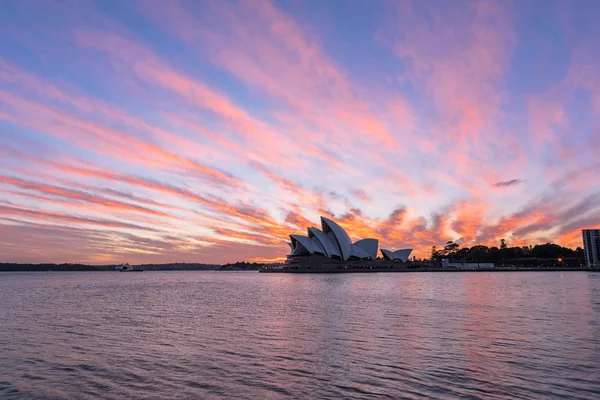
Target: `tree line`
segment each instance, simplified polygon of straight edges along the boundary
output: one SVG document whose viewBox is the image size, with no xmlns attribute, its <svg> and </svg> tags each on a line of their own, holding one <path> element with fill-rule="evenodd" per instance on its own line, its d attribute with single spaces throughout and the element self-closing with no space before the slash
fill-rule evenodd
<svg viewBox="0 0 600 400">
<path fill-rule="evenodd" d="M 584 252 L 582 248 L 578 246 L 575 250 L 552 243 L 539 244 L 534 246 L 519 246 L 509 247 L 504 239 L 501 239 L 499 248 L 495 246 L 491 247 L 482 245 L 478 245 L 471 247 L 462 247 L 453 241 L 449 241 L 441 248 L 432 245 L 431 254 L 431 261 L 438 261 L 445 257 L 452 261 L 462 261 L 493 262 L 497 263 L 522 259 L 542 259 L 553 260 L 558 262 L 569 261 L 573 263 L 583 263 L 584 257 Z"/>
</svg>

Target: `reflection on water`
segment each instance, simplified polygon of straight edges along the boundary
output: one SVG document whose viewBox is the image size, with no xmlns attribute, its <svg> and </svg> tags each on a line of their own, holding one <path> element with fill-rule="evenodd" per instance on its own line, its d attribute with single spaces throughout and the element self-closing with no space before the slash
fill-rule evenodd
<svg viewBox="0 0 600 400">
<path fill-rule="evenodd" d="M 600 390 L 600 273 L 447 273 L 306 275 L 211 272 L 145 272 L 141 274 L 104 273 L 0 273 L 0 398 L 208 398 L 231 397 L 254 398 L 362 398 L 366 397 L 409 398 L 567 398 L 598 399 Z"/>
</svg>

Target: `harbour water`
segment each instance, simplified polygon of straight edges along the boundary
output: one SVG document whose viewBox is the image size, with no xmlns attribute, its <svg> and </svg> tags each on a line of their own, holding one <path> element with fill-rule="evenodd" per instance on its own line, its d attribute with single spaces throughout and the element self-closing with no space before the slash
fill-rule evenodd
<svg viewBox="0 0 600 400">
<path fill-rule="evenodd" d="M 600 399 L 600 273 L 564 272 L 354 274 L 325 275 L 261 274 L 254 272 L 191 272 L 176 271 L 126 274 L 116 272 L 28 273 L 0 273 L 0 399 L 127 398 L 156 399 L 193 398 L 304 398 L 433 398 L 536 399 L 545 398 Z"/>
</svg>

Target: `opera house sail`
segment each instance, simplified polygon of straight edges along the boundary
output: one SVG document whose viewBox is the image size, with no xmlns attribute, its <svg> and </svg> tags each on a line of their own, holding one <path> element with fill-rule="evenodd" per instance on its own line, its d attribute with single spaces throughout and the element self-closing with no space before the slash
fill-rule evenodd
<svg viewBox="0 0 600 400">
<path fill-rule="evenodd" d="M 353 243 L 347 232 L 335 222 L 325 217 L 321 217 L 321 229 L 314 227 L 309 227 L 306 235 L 291 234 L 289 244 L 291 251 L 287 258 L 287 264 L 298 266 L 306 269 L 333 266 L 338 269 L 366 265 L 370 268 L 381 265 L 388 265 L 397 262 L 405 263 L 413 249 L 406 249 L 391 251 L 382 249 L 382 260 L 378 260 L 377 255 L 379 241 L 374 238 L 367 238 L 359 240 Z"/>
<path fill-rule="evenodd" d="M 393 251 L 382 249 L 381 251 L 384 258 L 384 259 L 391 260 L 400 260 L 404 262 L 406 262 L 412 251 L 412 249 L 403 249 L 395 251 Z"/>
</svg>

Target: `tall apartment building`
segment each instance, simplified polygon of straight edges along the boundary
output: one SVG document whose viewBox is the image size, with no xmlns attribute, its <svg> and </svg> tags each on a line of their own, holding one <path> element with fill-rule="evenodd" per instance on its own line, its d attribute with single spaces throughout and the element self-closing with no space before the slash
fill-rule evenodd
<svg viewBox="0 0 600 400">
<path fill-rule="evenodd" d="M 588 267 L 593 267 L 600 268 L 600 263 L 599 259 L 600 255 L 600 229 L 586 229 L 582 231 L 582 235 L 583 239 L 584 249 L 586 263 Z"/>
</svg>

